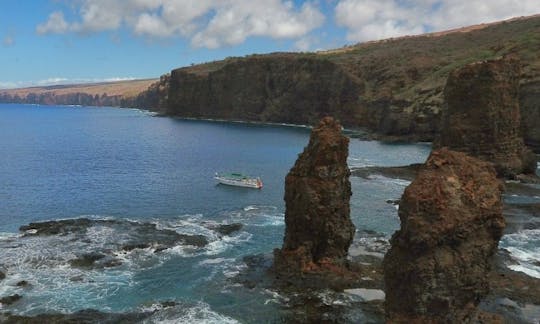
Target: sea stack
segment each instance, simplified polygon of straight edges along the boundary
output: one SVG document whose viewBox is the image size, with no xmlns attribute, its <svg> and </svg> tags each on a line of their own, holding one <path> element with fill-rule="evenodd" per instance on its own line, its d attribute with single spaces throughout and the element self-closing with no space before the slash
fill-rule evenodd
<svg viewBox="0 0 540 324">
<path fill-rule="evenodd" d="M 341 125 L 331 117 L 324 117 L 312 131 L 308 145 L 300 155 L 295 164 L 286 177 L 285 182 L 285 201 L 286 205 L 285 220 L 286 226 L 283 247 L 274 251 L 274 269 L 279 277 L 286 278 L 309 273 L 326 272 L 339 272 L 345 268 L 347 252 L 355 234 L 355 227 L 350 218 L 350 208 L 349 203 L 352 193 L 349 179 L 350 173 L 347 163 L 348 149 L 348 138 L 341 134 Z"/>
<path fill-rule="evenodd" d="M 519 61 L 512 58 L 500 58 L 502 59 L 484 61 L 470 64 L 456 70 L 449 75 L 444 92 L 445 103 L 440 137 L 435 146 L 463 152 L 486 161 L 494 163 L 499 176 L 511 178 L 518 174 L 527 173 L 534 173 L 536 169 L 536 156 L 525 147 L 520 131 L 519 84 L 521 71 Z"/>
<path fill-rule="evenodd" d="M 475 315 L 476 306 L 489 290 L 488 274 L 491 266 L 491 258 L 496 251 L 505 226 L 505 221 L 502 214 L 502 184 L 497 178 L 492 164 L 470 157 L 463 153 L 442 149 L 433 151 L 413 182 L 405 190 L 399 206 L 400 228 L 391 239 L 391 247 L 383 261 L 386 296 L 385 306 L 388 323 L 466 323 Z"/>
</svg>

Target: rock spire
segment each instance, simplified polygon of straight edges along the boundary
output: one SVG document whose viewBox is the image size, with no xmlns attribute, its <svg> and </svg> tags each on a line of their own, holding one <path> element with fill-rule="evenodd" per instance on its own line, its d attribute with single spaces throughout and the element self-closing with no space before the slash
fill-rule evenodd
<svg viewBox="0 0 540 324">
<path fill-rule="evenodd" d="M 456 70 L 449 75 L 444 92 L 445 103 L 440 138 L 436 146 L 463 152 L 486 161 L 493 162 L 499 175 L 510 178 L 522 173 L 534 173 L 536 169 L 536 157 L 525 147 L 520 131 L 519 85 L 520 75 L 520 65 L 518 60 L 510 58 L 500 58 L 502 59 L 484 61 L 470 64 Z"/>
<path fill-rule="evenodd" d="M 349 203 L 352 193 L 349 179 L 350 173 L 347 163 L 348 149 L 348 138 L 341 134 L 341 127 L 339 123 L 330 117 L 324 117 L 312 131 L 308 145 L 300 155 L 295 164 L 286 177 L 285 182 L 285 198 L 286 205 L 285 220 L 286 226 L 284 242 L 281 250 L 276 249 L 274 267 L 277 273 L 285 275 L 289 274 L 341 268 L 346 262 L 346 257 L 355 232 L 355 227 L 350 218 L 350 208 Z"/>
<path fill-rule="evenodd" d="M 487 294 L 489 289 L 488 274 L 490 270 L 491 258 L 496 251 L 505 226 L 501 203 L 502 184 L 496 177 L 495 169 L 490 164 L 462 153 L 443 148 L 432 152 L 425 165 L 419 172 L 416 179 L 407 187 L 402 197 L 399 208 L 401 227 L 392 237 L 390 250 L 386 254 L 383 262 L 386 294 L 386 311 L 388 321 L 392 323 L 463 323 L 471 319 L 481 298 Z"/>
</svg>

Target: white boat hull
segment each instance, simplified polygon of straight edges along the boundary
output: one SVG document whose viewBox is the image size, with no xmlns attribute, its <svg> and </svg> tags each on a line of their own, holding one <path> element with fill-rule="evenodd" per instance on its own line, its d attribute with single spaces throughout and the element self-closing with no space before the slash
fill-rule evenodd
<svg viewBox="0 0 540 324">
<path fill-rule="evenodd" d="M 216 176 L 215 179 L 221 184 L 233 186 L 250 188 L 261 189 L 262 187 L 262 182 L 258 179 L 241 179 L 241 180 L 225 178 L 225 177 Z"/>
</svg>

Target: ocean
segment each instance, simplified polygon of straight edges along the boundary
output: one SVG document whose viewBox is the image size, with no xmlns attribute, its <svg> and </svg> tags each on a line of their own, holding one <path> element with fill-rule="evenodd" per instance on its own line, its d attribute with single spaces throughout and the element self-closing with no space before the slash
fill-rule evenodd
<svg viewBox="0 0 540 324">
<path fill-rule="evenodd" d="M 0 283 L 0 297 L 18 294 L 23 297 L 11 305 L 0 305 L 0 311 L 23 315 L 59 312 L 70 313 L 86 309 L 115 313 L 153 312 L 147 322 L 224 323 L 283 322 L 294 317 L 288 300 L 277 291 L 262 287 L 248 288 L 233 279 L 247 267 L 245 257 L 270 253 L 282 244 L 284 229 L 284 178 L 309 140 L 309 128 L 275 125 L 185 120 L 155 116 L 149 112 L 133 109 L 2 104 L 0 108 L 0 270 L 8 275 Z M 399 199 L 409 181 L 376 176 L 366 178 L 352 177 L 351 217 L 357 228 L 354 245 L 380 254 L 381 241 L 387 240 L 399 226 L 396 207 L 386 201 Z M 351 138 L 348 164 L 353 168 L 372 166 L 395 166 L 424 162 L 432 148 L 429 143 L 407 144 L 388 144 Z M 540 278 L 540 244 L 535 217 L 525 214 L 517 217 L 529 219 L 528 225 L 502 238 L 501 246 L 508 249 L 516 260 L 515 269 Z M 216 184 L 213 173 L 235 171 L 260 176 L 265 184 L 262 190 L 231 187 Z M 52 235 L 32 235 L 36 230 L 19 231 L 20 227 L 33 222 L 86 219 L 81 228 L 57 231 Z M 363 318 L 360 310 L 346 309 L 347 303 L 355 303 L 352 295 L 318 292 L 329 305 L 344 305 L 352 323 Z M 511 195 L 504 199 L 535 204 L 540 202 L 539 196 Z M 231 232 L 219 232 L 220 225 L 242 224 L 241 229 Z M 144 244 L 151 238 L 160 237 L 160 246 Z M 187 236 L 205 241 L 199 245 L 183 240 Z M 93 258 L 89 265 L 78 261 Z"/>
</svg>

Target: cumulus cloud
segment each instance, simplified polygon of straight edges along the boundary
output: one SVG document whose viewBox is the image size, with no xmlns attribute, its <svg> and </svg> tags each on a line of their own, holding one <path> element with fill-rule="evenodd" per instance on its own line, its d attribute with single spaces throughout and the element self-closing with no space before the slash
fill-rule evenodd
<svg viewBox="0 0 540 324">
<path fill-rule="evenodd" d="M 242 0 L 81 0 L 77 18 L 72 22 L 67 22 L 62 12 L 53 12 L 45 23 L 38 25 L 36 30 L 39 34 L 72 32 L 87 33 L 116 30 L 122 27 L 126 27 L 132 30 L 134 34 L 149 37 L 187 37 L 195 47 L 215 48 L 223 46 L 240 44 L 250 37 L 257 36 L 279 39 L 297 39 L 306 35 L 323 24 L 325 17 L 313 2 L 308 1 L 297 7 L 290 0 L 268 0 L 264 1 Z"/>
<path fill-rule="evenodd" d="M 481 0 L 339 0 L 335 8 L 335 19 L 337 24 L 347 29 L 347 40 L 352 41 L 366 41 L 406 35 L 410 35 L 434 31 L 439 31 L 481 23 L 497 21 L 519 16 L 530 15 L 540 13 L 540 0 L 493 0 L 489 1 Z"/>
<path fill-rule="evenodd" d="M 12 36 L 8 35 L 6 36 L 5 36 L 2 42 L 2 43 L 5 47 L 9 47 L 14 45 L 15 44 L 15 40 Z"/>
<path fill-rule="evenodd" d="M 49 15 L 48 21 L 35 27 L 38 34 L 47 34 L 51 33 L 60 34 L 67 32 L 70 28 L 67 22 L 65 21 L 63 13 L 59 11 L 55 11 Z"/>
</svg>

